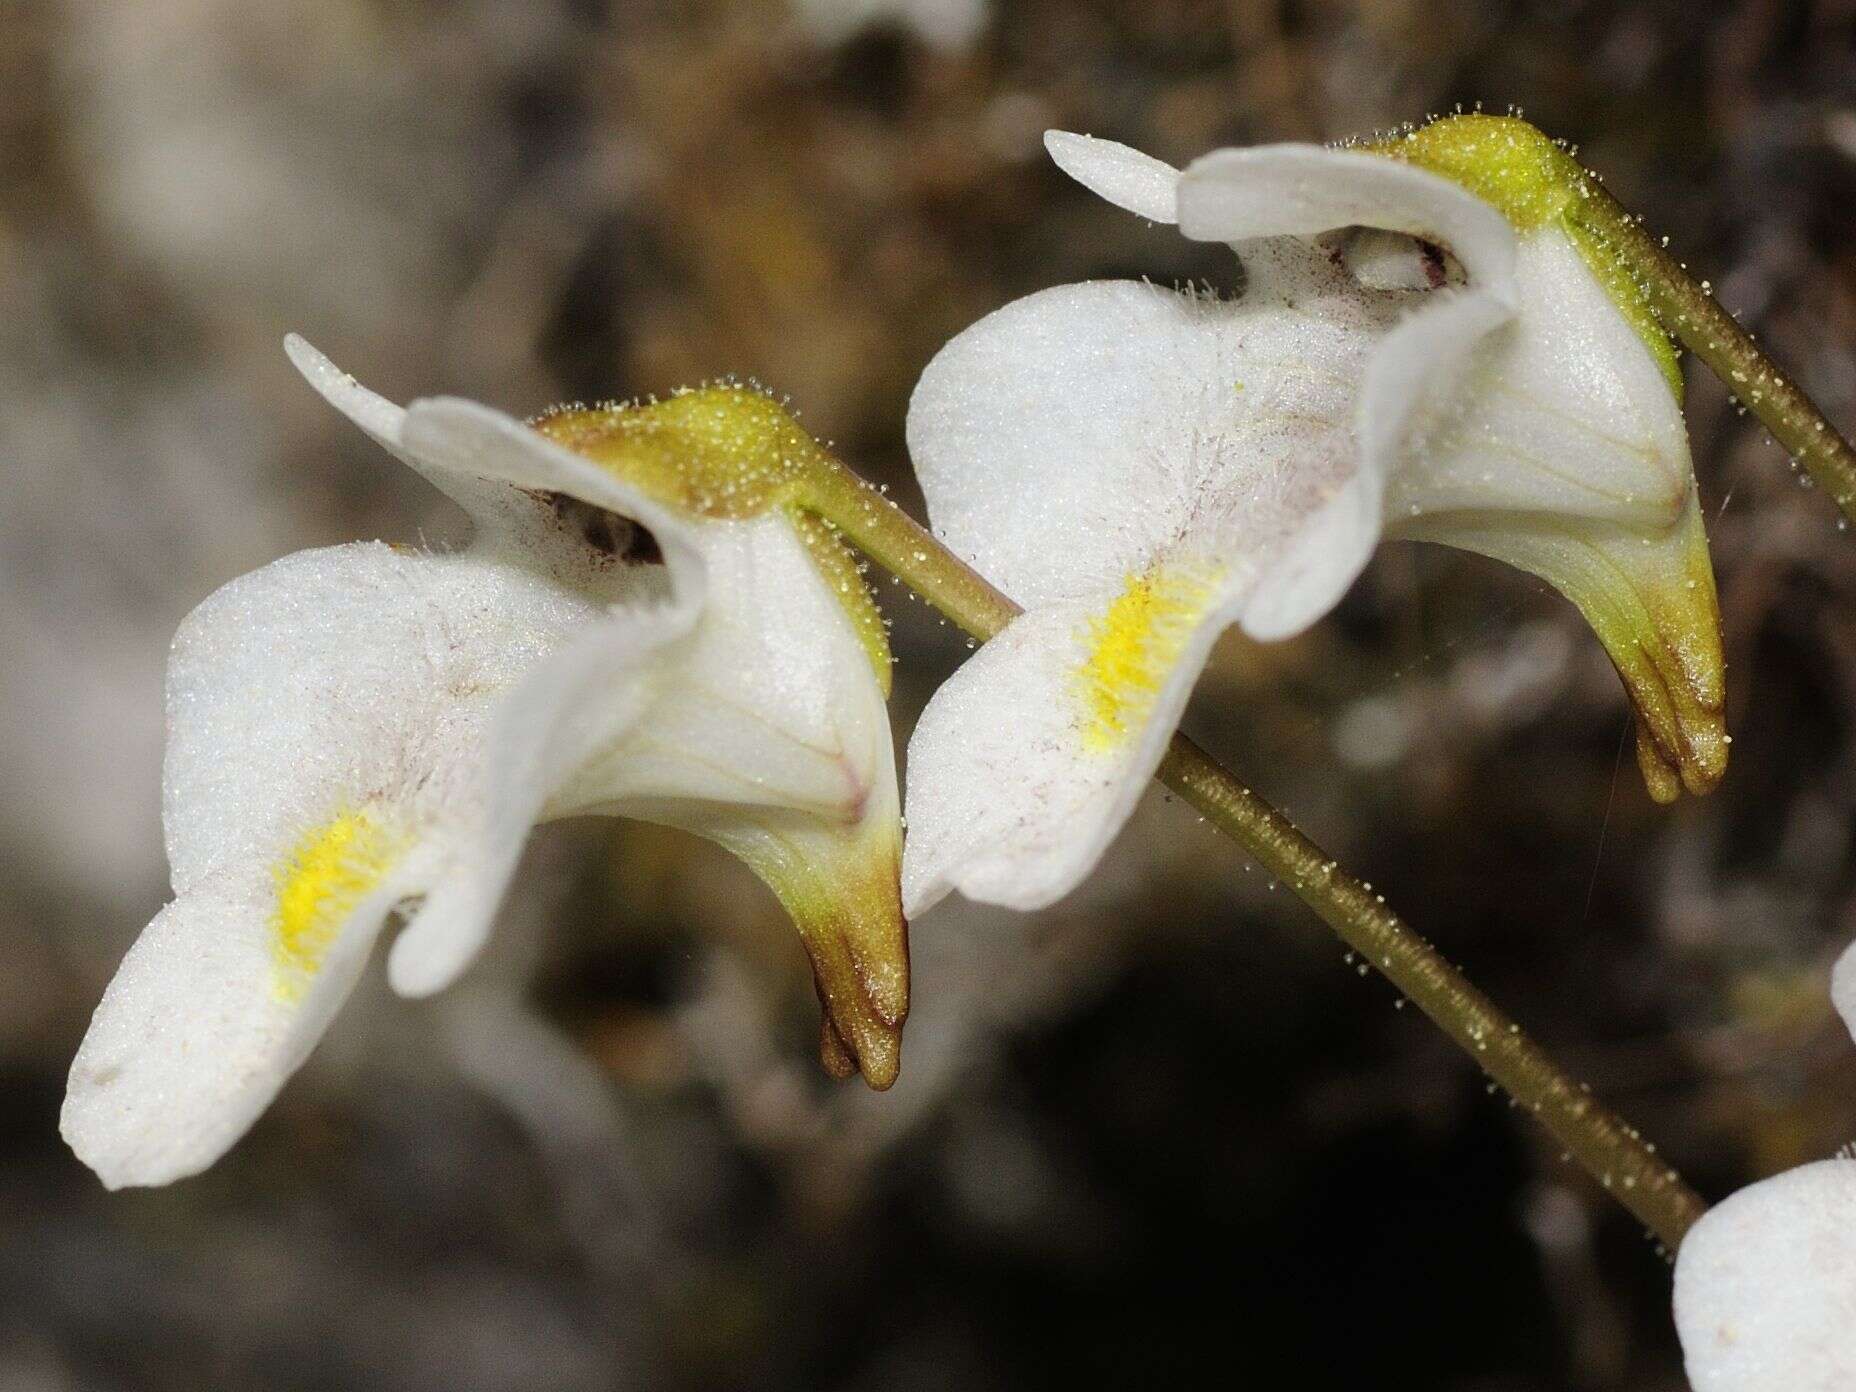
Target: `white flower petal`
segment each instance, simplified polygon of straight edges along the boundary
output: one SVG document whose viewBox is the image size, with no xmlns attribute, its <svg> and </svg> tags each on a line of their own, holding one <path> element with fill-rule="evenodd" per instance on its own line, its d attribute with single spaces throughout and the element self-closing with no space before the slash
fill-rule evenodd
<svg viewBox="0 0 1856 1392">
<path fill-rule="evenodd" d="M 432 466 L 408 453 L 401 441 L 406 413 L 403 408 L 366 388 L 298 334 L 289 333 L 283 342 L 290 361 L 320 395 L 375 441 L 461 506 L 481 526 L 498 526 L 510 506 L 507 486 L 497 481 L 479 479 Z"/>
<path fill-rule="evenodd" d="M 1343 489 L 1355 470 L 1351 428 L 1359 375 L 1379 321 L 1353 301 L 1316 297 L 1296 308 L 1197 298 L 1135 282 L 1099 282 L 1051 289 L 1008 305 L 953 339 L 928 366 L 911 401 L 907 439 L 934 528 L 952 549 L 1027 608 L 1110 590 L 1185 537 L 1238 567 L 1263 565 Z M 1364 561 L 1377 534 L 1338 528 L 1328 534 L 1352 548 L 1295 572 L 1330 570 L 1345 583 Z"/>
<path fill-rule="evenodd" d="M 708 603 L 625 614 L 600 625 L 542 664 L 498 712 L 485 771 L 487 816 L 459 856 L 460 870 L 440 883 L 392 947 L 389 980 L 402 994 L 425 995 L 449 985 L 477 951 L 533 822 L 586 811 L 633 816 L 716 833 L 733 819 L 751 822 L 802 815 L 845 828 L 896 804 L 894 761 L 886 709 L 868 657 L 789 521 L 777 514 L 752 521 L 692 523 L 687 530 L 709 573 Z"/>
<path fill-rule="evenodd" d="M 361 385 L 300 335 L 290 332 L 284 339 L 285 353 L 315 390 L 383 447 L 397 452 L 405 414 L 403 409 Z"/>
<path fill-rule="evenodd" d="M 1380 491 L 1372 474 L 1362 470 L 1338 489 L 1329 501 L 1310 514 L 1257 580 L 1237 613 L 1244 632 L 1260 641 L 1277 641 L 1297 635 L 1334 607 L 1369 561 L 1381 537 Z"/>
<path fill-rule="evenodd" d="M 1832 1002 L 1848 1031 L 1856 1038 L 1856 945 L 1852 945 L 1841 954 L 1833 970 L 1831 985 Z"/>
<path fill-rule="evenodd" d="M 1310 586 L 1306 598 L 1291 606 L 1283 617 L 1301 625 L 1245 626 L 1255 637 L 1266 638 L 1291 633 L 1333 607 L 1377 545 L 1382 519 L 1404 517 L 1425 510 L 1411 499 L 1410 479 L 1428 477 L 1429 449 L 1425 440 L 1413 440 L 1414 423 L 1424 419 L 1426 406 L 1449 417 L 1475 353 L 1486 350 L 1485 336 L 1508 321 L 1511 312 L 1490 296 L 1470 291 L 1458 293 L 1433 292 L 1434 301 L 1403 319 L 1383 337 L 1366 364 L 1354 420 L 1358 468 L 1351 495 L 1330 525 L 1344 529 L 1343 554 L 1359 556 L 1350 572 L 1331 569 L 1326 587 Z M 1325 554 L 1322 541 L 1311 533 L 1303 544 L 1316 559 Z M 1396 493 L 1395 502 L 1387 504 L 1388 490 Z"/>
<path fill-rule="evenodd" d="M 1054 288 L 1008 304 L 954 338 L 930 361 L 912 395 L 907 422 L 908 446 L 935 531 L 952 549 L 1025 606 L 1089 592 L 1133 564 L 1174 519 L 1152 515 L 1174 501 L 1157 495 L 1141 443 L 1169 427 L 1171 381 L 1195 385 L 1205 356 L 1186 301 L 1169 291 L 1133 282 L 1104 282 Z"/>
<path fill-rule="evenodd" d="M 1451 181 L 1412 166 L 1373 155 L 1306 144 L 1281 144 L 1211 152 L 1192 163 L 1180 176 L 1178 194 L 1180 231 L 1196 240 L 1235 242 L 1288 235 L 1307 237 L 1349 226 L 1376 227 L 1445 243 L 1468 271 L 1471 286 L 1512 305 L 1516 235 L 1500 212 Z"/>
<path fill-rule="evenodd" d="M 565 493 L 645 525 L 656 540 L 677 586 L 700 585 L 701 563 L 689 538 L 692 523 L 599 465 L 551 441 L 516 418 L 473 401 L 442 397 L 417 400 L 408 409 L 402 438 L 407 452 L 432 467 L 475 477 L 499 480 L 523 489 Z"/>
<path fill-rule="evenodd" d="M 1172 224 L 1178 220 L 1176 191 L 1180 172 L 1152 156 L 1116 142 L 1058 130 L 1047 131 L 1043 141 L 1052 159 L 1064 172 L 1109 202 L 1157 223 Z"/>
<path fill-rule="evenodd" d="M 658 606 L 600 620 L 545 660 L 498 707 L 475 773 L 477 784 L 469 801 L 474 813 L 456 835 L 448 866 L 393 944 L 388 960 L 389 984 L 402 995 L 425 997 L 451 984 L 483 947 L 531 830 L 562 787 L 587 763 L 612 746 L 649 705 L 659 650 L 685 634 L 697 615 L 694 608 Z"/>
<path fill-rule="evenodd" d="M 1658 528 L 1672 526 L 1685 503 L 1692 472 L 1681 410 L 1653 358 L 1564 231 L 1549 226 L 1520 240 L 1516 273 L 1518 307 L 1510 323 L 1455 300 L 1399 326 L 1376 355 L 1362 412 L 1372 419 L 1374 395 L 1407 413 L 1368 454 L 1396 462 L 1388 474 L 1388 518 L 1459 509 L 1551 512 Z M 1443 324 L 1446 312 L 1466 322 Z M 1476 331 L 1498 330 L 1479 343 Z"/>
<path fill-rule="evenodd" d="M 486 725 L 499 700 L 543 657 L 606 612 L 600 598 L 477 555 L 431 556 L 371 543 L 296 554 L 222 588 L 182 623 L 171 658 L 164 818 L 177 898 L 138 939 L 96 1015 L 72 1074 L 65 1126 L 74 1147 L 110 1184 L 159 1183 L 202 1168 L 231 1144 L 306 1055 L 350 988 L 390 907 L 427 889 L 453 855 L 457 832 L 480 814 L 478 769 Z"/>
<path fill-rule="evenodd" d="M 835 596 L 785 516 L 773 515 L 750 521 L 709 521 L 692 529 L 710 575 L 709 602 L 689 640 L 655 677 L 650 716 L 585 767 L 559 799 L 561 806 L 631 811 L 639 805 L 690 800 L 748 807 L 787 808 L 839 820 L 864 800 L 892 751 L 886 709 L 870 659 Z"/>
<path fill-rule="evenodd" d="M 562 492 L 642 524 L 652 532 L 678 585 L 699 583 L 700 566 L 685 539 L 683 520 L 609 472 L 550 441 L 513 416 L 458 397 L 420 400 L 403 410 L 366 389 L 298 335 L 286 337 L 286 352 L 313 387 L 374 439 L 464 507 L 484 533 L 479 542 L 536 565 L 533 505 L 511 489 Z"/>
<path fill-rule="evenodd" d="M 1414 417 L 1427 401 L 1448 402 L 1454 397 L 1470 358 L 1488 333 L 1506 323 L 1512 313 L 1493 298 L 1472 291 L 1459 294 L 1437 293 L 1436 302 L 1402 320 L 1371 354 L 1361 391 L 1355 422 L 1363 464 L 1383 495 L 1386 478 L 1400 465 L 1420 470 L 1426 467 L 1424 445 L 1407 446 L 1407 436 Z"/>
<path fill-rule="evenodd" d="M 99 1006 L 72 1067 L 61 1119 L 61 1131 L 74 1152 L 111 1187 L 161 1184 L 199 1172 L 220 1157 L 244 1132 L 309 1053 L 353 987 L 385 916 L 404 888 L 390 883 L 365 898 L 333 931 L 318 972 L 300 995 L 279 987 L 270 904 L 245 884 L 228 893 L 208 884 L 180 897 L 160 912 L 132 947 Z"/>
<path fill-rule="evenodd" d="M 1743 1189 L 1705 1214 L 1686 1236 L 1678 1252 L 1674 1293 L 1675 1317 L 1693 1392 L 1845 1392 L 1856 1385 L 1856 1159 L 1839 1158 L 1805 1165 Z"/>
<path fill-rule="evenodd" d="M 1187 563 L 1143 596 L 1100 596 L 1092 603 L 1064 602 L 1024 613 L 980 649 L 932 698 L 910 738 L 903 886 L 905 912 L 918 916 L 953 888 L 970 898 L 1027 910 L 1048 905 L 1078 885 L 1131 814 L 1159 763 L 1215 639 L 1234 617 L 1234 601 L 1215 575 Z"/>
<path fill-rule="evenodd" d="M 598 599 L 530 572 L 468 554 L 435 556 L 369 542 L 295 554 L 224 586 L 185 619 L 175 638 L 168 674 L 169 742 L 164 771 L 164 820 L 174 887 L 183 897 L 208 878 L 242 865 L 260 879 L 283 849 L 338 808 L 391 803 L 417 817 L 455 815 L 469 796 L 470 763 L 494 704 L 546 654 L 605 611 Z"/>
</svg>

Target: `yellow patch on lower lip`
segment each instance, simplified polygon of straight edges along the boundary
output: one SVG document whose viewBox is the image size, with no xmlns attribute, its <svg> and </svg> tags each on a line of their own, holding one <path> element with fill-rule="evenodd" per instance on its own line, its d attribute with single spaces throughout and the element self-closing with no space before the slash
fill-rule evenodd
<svg viewBox="0 0 1856 1392">
<path fill-rule="evenodd" d="M 327 953 L 352 912 L 381 884 L 403 850 L 402 843 L 367 812 L 341 812 L 325 824 L 306 833 L 273 869 L 277 903 L 270 922 L 275 993 L 281 1000 L 300 1000 L 320 969 Z"/>
<path fill-rule="evenodd" d="M 1096 752 L 1114 751 L 1139 731 L 1157 701 L 1167 677 L 1217 594 L 1221 571 L 1208 564 L 1160 565 L 1127 576 L 1123 589 L 1105 612 L 1089 620 L 1085 636 L 1089 653 L 1076 672 L 1076 685 L 1085 713 L 1082 734 L 1084 747 Z"/>
</svg>

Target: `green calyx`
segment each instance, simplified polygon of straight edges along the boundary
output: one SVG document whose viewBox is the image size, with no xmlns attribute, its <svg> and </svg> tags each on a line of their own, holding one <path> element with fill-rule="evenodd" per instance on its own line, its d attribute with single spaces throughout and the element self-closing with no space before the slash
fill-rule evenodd
<svg viewBox="0 0 1856 1392">
<path fill-rule="evenodd" d="M 825 1071 L 842 1080 L 860 1072 L 871 1089 L 890 1088 L 900 1073 L 902 1034 L 910 1003 L 910 968 L 907 928 L 899 897 L 901 831 L 893 795 L 863 810 L 855 822 L 834 824 L 791 814 L 711 816 L 678 823 L 737 855 L 773 892 L 796 926 L 810 965 L 821 1010 L 819 1053 Z"/>
<path fill-rule="evenodd" d="M 1362 144 L 1362 150 L 1410 163 L 1452 180 L 1501 211 L 1519 232 L 1526 233 L 1563 219 L 1569 207 L 1580 199 L 1589 176 L 1564 148 L 1520 118 L 1475 114 L 1443 117 L 1386 139 Z"/>
<path fill-rule="evenodd" d="M 890 689 L 891 659 L 885 624 L 857 560 L 835 528 L 815 514 L 809 505 L 816 479 L 839 466 L 779 401 L 759 390 L 732 384 L 682 390 L 664 399 L 587 408 L 562 408 L 530 422 L 545 437 L 606 469 L 655 500 L 685 516 L 716 521 L 747 521 L 777 511 L 787 518 L 854 628 L 886 697 Z"/>
<path fill-rule="evenodd" d="M 759 391 L 733 384 L 682 390 L 661 400 L 552 411 L 532 422 L 534 428 L 557 443 L 603 466 L 650 496 L 685 515 L 745 521 L 796 499 L 807 474 L 829 457 L 778 401 Z"/>
<path fill-rule="evenodd" d="M 1607 294 L 1650 353 L 1679 401 L 1684 388 L 1676 342 L 1654 311 L 1648 289 L 1623 252 L 1581 215 L 1585 204 L 1595 195 L 1594 178 L 1564 147 L 1521 118 L 1466 113 L 1440 118 L 1385 139 L 1360 144 L 1360 150 L 1405 162 L 1454 181 L 1501 212 L 1522 236 L 1550 227 L 1563 231 L 1573 242 Z"/>
</svg>

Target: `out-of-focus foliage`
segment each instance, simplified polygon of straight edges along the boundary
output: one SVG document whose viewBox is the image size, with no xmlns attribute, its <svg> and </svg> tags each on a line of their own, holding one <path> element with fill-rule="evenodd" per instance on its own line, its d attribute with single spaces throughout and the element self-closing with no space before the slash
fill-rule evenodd
<svg viewBox="0 0 1856 1392">
<path fill-rule="evenodd" d="M 0 1387 L 75 1388 L 1123 1387 L 1289 1366 L 1297 1387 L 1677 1388 L 1664 1273 L 1633 1228 L 1303 911 L 1157 794 L 1084 892 L 1033 919 L 950 904 L 919 923 L 903 1081 L 881 1098 L 816 1075 L 804 967 L 773 901 L 717 851 L 651 828 L 567 827 L 540 846 L 494 959 L 449 997 L 409 1006 L 371 984 L 254 1135 L 208 1176 L 166 1191 L 107 1196 L 55 1137 L 63 1070 L 114 961 L 166 894 L 157 816 L 163 650 L 180 617 L 217 585 L 288 550 L 362 536 L 453 536 L 458 521 L 297 381 L 277 345 L 297 328 L 393 398 L 453 390 L 521 410 L 741 373 L 791 394 L 811 427 L 908 498 L 900 425 L 913 377 L 944 338 L 1016 294 L 1096 275 L 1229 280 L 1231 261 L 1110 210 L 1047 167 L 1038 138 L 1052 124 L 1112 136 L 1177 161 L 1221 143 L 1356 134 L 1456 103 L 1520 104 L 1664 232 L 1838 421 L 1856 425 L 1856 41 L 1840 0 L 1709 8 L 1663 0 L 1480 4 L 1127 0 L 651 1 L 28 0 L 0 8 L 0 789 Z M 1620 758 L 1629 720 L 1615 677 L 1573 613 L 1531 581 L 1467 557 L 1402 548 L 1382 554 L 1340 613 L 1292 645 L 1223 649 L 1187 723 L 1362 872 L 1712 1194 L 1856 1136 L 1856 1055 L 1828 1011 L 1827 963 L 1856 929 L 1850 813 L 1856 766 L 1856 546 L 1716 383 L 1691 371 L 1689 406 L 1729 645 L 1734 768 L 1711 799 L 1657 811 Z M 902 725 L 966 648 L 887 584 Z"/>
</svg>

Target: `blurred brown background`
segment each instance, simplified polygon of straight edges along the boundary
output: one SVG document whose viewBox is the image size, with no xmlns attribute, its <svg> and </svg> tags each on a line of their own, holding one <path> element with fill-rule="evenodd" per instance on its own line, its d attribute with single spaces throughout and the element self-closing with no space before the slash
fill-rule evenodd
<svg viewBox="0 0 1856 1392">
<path fill-rule="evenodd" d="M 64 1069 L 114 962 L 166 896 L 157 817 L 164 645 L 184 613 L 218 585 L 289 550 L 359 537 L 445 537 L 457 519 L 297 381 L 278 344 L 294 328 L 390 397 L 460 391 L 518 411 L 741 373 L 793 394 L 811 427 L 913 503 L 900 436 L 910 384 L 941 341 L 1013 295 L 1088 276 L 1229 279 L 1229 258 L 1102 205 L 1047 165 L 1038 138 L 1051 125 L 1116 137 L 1178 162 L 1220 143 L 1347 135 L 1479 100 L 1563 135 L 1705 275 L 1837 421 L 1856 425 L 1856 7 L 1849 0 L 1709 6 L 1670 0 L 1451 5 L 1425 0 L 776 0 L 675 4 L 625 0 L 0 0 L 0 1169 L 0 1389 L 119 1389 L 1142 1388 L 1201 1376 L 1244 1385 L 1508 1392 L 1681 1388 L 1664 1269 L 1643 1236 L 1299 906 L 1158 794 L 1079 895 L 1035 918 L 948 904 L 915 927 L 917 1005 L 898 1088 L 879 1098 L 818 1075 L 801 953 L 768 897 L 718 851 L 650 827 L 600 824 L 543 837 L 493 957 L 447 998 L 408 1005 L 371 983 L 252 1136 L 203 1179 L 108 1197 L 55 1135 Z M 1856 1055 L 1825 1001 L 1828 962 L 1853 933 L 1851 804 L 1856 792 L 1856 544 L 1710 377 L 1692 372 L 1689 408 L 1729 642 L 1735 767 L 1711 799 L 1654 809 L 1625 757 L 1626 705 L 1596 643 L 1564 604 L 1526 578 L 1461 554 L 1388 547 L 1337 615 L 1289 646 L 1223 648 L 1188 723 L 1411 917 L 1711 1195 L 1856 1138 Z M 900 651 L 899 733 L 965 645 L 886 584 Z"/>
</svg>

